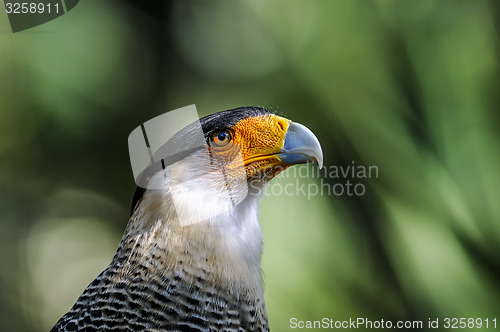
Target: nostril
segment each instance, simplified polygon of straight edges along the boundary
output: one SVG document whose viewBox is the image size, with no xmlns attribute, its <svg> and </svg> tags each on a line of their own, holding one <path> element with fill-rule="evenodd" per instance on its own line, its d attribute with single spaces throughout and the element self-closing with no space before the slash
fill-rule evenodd
<svg viewBox="0 0 500 332">
<path fill-rule="evenodd" d="M 282 121 L 277 121 L 278 125 L 282 131 L 285 131 L 286 126 L 284 122 Z"/>
</svg>

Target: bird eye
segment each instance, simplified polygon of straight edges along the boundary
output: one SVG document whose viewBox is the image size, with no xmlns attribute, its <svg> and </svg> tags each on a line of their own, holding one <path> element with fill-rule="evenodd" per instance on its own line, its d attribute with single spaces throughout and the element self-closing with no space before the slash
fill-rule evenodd
<svg viewBox="0 0 500 332">
<path fill-rule="evenodd" d="M 231 134 L 228 130 L 225 130 L 221 131 L 216 131 L 211 134 L 210 139 L 210 144 L 216 147 L 223 147 L 227 145 L 231 140 L 232 138 Z"/>
</svg>

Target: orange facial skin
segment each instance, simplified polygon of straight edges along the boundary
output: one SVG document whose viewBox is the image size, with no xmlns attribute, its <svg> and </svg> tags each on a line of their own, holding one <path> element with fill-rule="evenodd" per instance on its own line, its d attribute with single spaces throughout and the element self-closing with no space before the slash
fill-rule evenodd
<svg viewBox="0 0 500 332">
<path fill-rule="evenodd" d="M 209 144 L 210 151 L 213 156 L 226 162 L 226 169 L 230 172 L 236 172 L 244 167 L 247 178 L 256 177 L 266 172 L 270 179 L 289 166 L 282 163 L 278 156 L 283 147 L 286 134 L 289 125 L 291 121 L 282 117 L 272 114 L 262 116 L 252 117 L 241 120 L 228 130 L 230 137 L 230 141 L 224 141 L 225 134 L 220 135 L 222 131 L 217 131 L 212 134 Z"/>
</svg>

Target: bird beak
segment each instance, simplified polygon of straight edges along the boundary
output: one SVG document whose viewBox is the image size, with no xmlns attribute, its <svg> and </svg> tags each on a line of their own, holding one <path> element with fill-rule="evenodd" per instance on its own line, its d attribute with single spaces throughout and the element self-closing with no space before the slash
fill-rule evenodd
<svg viewBox="0 0 500 332">
<path fill-rule="evenodd" d="M 300 164 L 312 162 L 317 162 L 320 168 L 322 168 L 323 160 L 323 153 L 319 141 L 312 131 L 300 123 L 290 122 L 286 134 L 283 147 L 277 156 L 283 164 L 288 165 Z"/>
</svg>

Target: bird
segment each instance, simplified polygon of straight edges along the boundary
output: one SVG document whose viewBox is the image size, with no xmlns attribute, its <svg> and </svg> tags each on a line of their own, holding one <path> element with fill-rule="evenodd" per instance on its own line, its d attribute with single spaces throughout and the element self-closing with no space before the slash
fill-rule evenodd
<svg viewBox="0 0 500 332">
<path fill-rule="evenodd" d="M 168 155 L 159 162 L 152 162 L 143 171 L 132 201 L 131 215 L 118 248 L 110 264 L 86 288 L 69 311 L 57 321 L 50 331 L 270 331 L 265 303 L 261 258 L 263 250 L 263 238 L 258 217 L 258 206 L 267 182 L 292 165 L 316 162 L 321 168 L 323 155 L 319 141 L 312 131 L 303 125 L 280 116 L 262 107 L 248 106 L 223 111 L 203 117 L 173 135 L 158 151 L 169 151 Z M 202 144 L 194 138 L 201 129 Z"/>
</svg>

